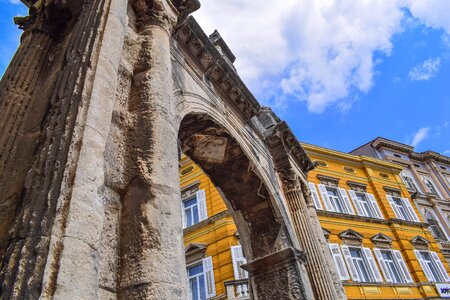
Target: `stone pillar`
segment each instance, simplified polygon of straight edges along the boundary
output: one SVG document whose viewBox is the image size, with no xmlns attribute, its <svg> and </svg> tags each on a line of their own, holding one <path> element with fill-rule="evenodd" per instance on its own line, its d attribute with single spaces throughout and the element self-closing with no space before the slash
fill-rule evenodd
<svg viewBox="0 0 450 300">
<path fill-rule="evenodd" d="M 20 192 L 26 175 L 29 170 L 35 145 L 39 136 L 39 129 L 44 113 L 36 107 L 36 89 L 39 94 L 43 93 L 42 88 L 37 84 L 48 66 L 48 59 L 49 49 L 54 45 L 51 33 L 43 28 L 43 24 L 35 20 L 33 24 L 29 24 L 22 35 L 20 46 L 4 75 L 0 84 L 0 219 L 0 253 L 3 254 L 8 241 L 8 230 L 13 220 L 17 206 Z"/>
<path fill-rule="evenodd" d="M 252 287 L 253 299 L 258 300 L 262 300 L 285 299 L 294 300 L 313 299 L 312 295 L 308 295 L 305 288 L 302 283 L 302 276 L 306 276 L 301 271 L 301 266 L 305 261 L 305 256 L 304 252 L 291 248 L 287 248 L 251 262 L 243 266 L 250 274 L 250 282 Z"/>
<path fill-rule="evenodd" d="M 129 141 L 129 149 L 132 162 L 127 166 L 130 180 L 129 184 L 122 196 L 123 208 L 121 219 L 119 288 L 118 295 L 120 299 L 187 299 L 186 287 L 185 256 L 184 252 L 179 181 L 177 139 L 179 126 L 176 111 L 176 102 L 173 92 L 171 56 L 171 39 L 173 27 L 177 20 L 178 14 L 169 0 L 152 1 L 133 1 L 137 17 L 138 33 L 141 46 L 139 57 L 134 69 L 133 84 L 130 95 L 130 109 L 135 118 L 133 137 Z"/>
<path fill-rule="evenodd" d="M 300 177 L 299 178 L 306 203 L 312 226 L 313 226 L 316 234 L 317 240 L 319 243 L 323 254 L 325 258 L 325 262 L 330 273 L 331 278 L 337 295 L 337 299 L 343 300 L 347 299 L 344 288 L 341 281 L 340 277 L 336 269 L 335 264 L 331 255 L 328 244 L 327 240 L 324 235 L 317 213 L 316 209 L 314 205 L 311 193 L 306 178 Z"/>
<path fill-rule="evenodd" d="M 303 195 L 300 181 L 297 174 L 292 170 L 281 170 L 280 174 L 286 199 L 297 236 L 301 246 L 305 252 L 306 256 L 306 266 L 316 298 L 321 300 L 326 299 L 334 300 L 338 298 L 325 258 L 317 238 L 317 233 L 311 221 L 309 214 L 307 205 Z"/>
<path fill-rule="evenodd" d="M 84 95 L 86 78 L 95 56 L 94 46 L 100 33 L 99 24 L 103 16 L 105 1 L 100 0 L 70 1 L 70 8 L 65 6 L 67 1 L 47 1 L 36 9 L 30 9 L 30 16 L 18 20 L 20 27 L 34 32 L 30 42 L 24 36 L 24 43 L 36 42 L 35 46 L 25 58 L 27 44 L 23 45 L 6 73 L 1 86 L 2 103 L 12 105 L 1 111 L 0 120 L 5 120 L 6 127 L 14 129 L 3 133 L 3 141 L 8 141 L 1 154 L 8 153 L 7 159 L 14 158 L 15 169 L 19 173 L 6 173 L 4 168 L 1 178 L 1 185 L 15 188 L 19 187 L 20 195 L 16 198 L 4 198 L 5 194 L 1 190 L 0 199 L 12 207 L 16 206 L 13 225 L 9 226 L 9 233 L 6 250 L 2 255 L 0 275 L 1 289 L 1 298 L 31 299 L 38 298 L 41 292 L 52 232 L 58 208 L 64 210 L 59 201 L 64 180 L 70 181 L 66 167 L 67 159 L 74 134 L 76 122 Z M 20 95 L 19 99 L 22 103 L 13 103 L 3 98 L 13 86 Z M 38 33 L 40 28 L 56 39 L 49 45 L 48 37 L 42 33 Z M 12 123 L 16 119 L 21 120 L 20 128 L 15 131 Z M 10 185 L 6 177 L 15 177 Z M 57 273 L 56 269 L 50 276 L 55 277 Z M 14 148 L 18 150 L 13 154 L 10 149 Z M 22 80 L 18 83 L 14 84 L 15 80 Z M 33 95 L 26 95 L 33 90 Z M 4 167 L 8 169 L 8 162 Z M 13 202 L 17 200 L 20 205 Z"/>
</svg>

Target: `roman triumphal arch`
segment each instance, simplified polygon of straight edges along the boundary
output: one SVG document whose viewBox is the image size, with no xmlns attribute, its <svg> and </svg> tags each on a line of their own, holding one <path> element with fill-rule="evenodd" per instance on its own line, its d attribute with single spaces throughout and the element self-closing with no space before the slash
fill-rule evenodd
<svg viewBox="0 0 450 300">
<path fill-rule="evenodd" d="M 344 297 L 311 202 L 305 175 L 313 166 L 288 126 L 269 109 L 261 106 L 244 85 L 233 66 L 234 56 L 217 31 L 207 37 L 190 14 L 201 6 L 198 0 L 23 0 L 30 8 L 30 15 L 14 20 L 24 30 L 20 46 L 0 84 L 0 207 L 1 299 L 187 299 L 184 249 L 182 243 L 182 232 L 178 170 L 178 152 L 180 148 L 204 169 L 221 192 L 237 225 L 248 263 L 245 267 L 250 273 L 251 295 L 253 299 L 340 299 Z"/>
</svg>

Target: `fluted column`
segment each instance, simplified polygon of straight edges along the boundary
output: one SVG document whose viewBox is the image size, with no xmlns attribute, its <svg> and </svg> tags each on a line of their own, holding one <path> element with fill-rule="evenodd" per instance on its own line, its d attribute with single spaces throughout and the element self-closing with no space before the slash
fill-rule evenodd
<svg viewBox="0 0 450 300">
<path fill-rule="evenodd" d="M 14 60 L 10 66 L 1 85 L 1 92 L 3 109 L 1 113 L 2 128 L 13 128 L 3 135 L 2 153 L 9 153 L 7 164 L 15 163 L 14 172 L 5 173 L 6 169 L 2 169 L 2 187 L 8 186 L 20 189 L 19 197 L 7 197 L 2 189 L 0 196 L 1 202 L 15 208 L 14 222 L 8 229 L 10 233 L 7 240 L 7 248 L 2 255 L 0 278 L 0 299 L 37 299 L 41 294 L 53 227 L 58 209 L 64 214 L 65 207 L 60 201 L 63 182 L 69 182 L 72 178 L 65 169 L 81 104 L 85 99 L 83 94 L 87 75 L 95 57 L 94 45 L 101 30 L 99 24 L 103 14 L 106 1 L 102 0 L 70 1 L 70 8 L 65 6 L 69 2 L 49 1 L 40 4 L 39 9 L 33 8 L 29 16 L 19 20 L 20 25 L 36 32 L 28 42 L 25 35 L 24 42 L 36 44 L 27 52 L 25 46 L 18 53 L 19 58 Z M 7 94 L 11 95 L 11 91 L 20 94 L 21 103 L 16 99 L 4 99 Z M 47 277 L 57 278 L 58 264 Z M 16 141 L 19 135 L 26 136 L 20 141 L 30 141 L 21 143 Z M 57 257 L 61 251 L 61 244 L 57 252 L 53 253 L 52 257 Z M 46 34 L 50 34 L 56 42 L 51 43 Z M 16 156 L 10 156 L 13 148 L 17 148 Z M 21 127 L 14 131 L 16 122 L 20 122 Z M 41 69 L 43 63 L 48 64 L 44 67 L 45 72 Z M 70 29 L 65 28 L 70 23 Z M 41 28 L 44 32 L 38 33 Z"/>
<path fill-rule="evenodd" d="M 306 255 L 306 266 L 316 298 L 321 300 L 326 299 L 334 300 L 338 299 L 329 270 L 325 261 L 325 259 L 316 235 L 317 234 L 310 219 L 308 209 L 301 187 L 300 181 L 296 173 L 290 170 L 286 171 L 283 170 L 280 174 L 282 179 L 284 192 L 296 233 L 300 243 Z"/>
<path fill-rule="evenodd" d="M 48 64 L 49 50 L 54 44 L 53 36 L 48 31 L 42 30 L 42 26 L 38 25 L 28 29 L 23 33 L 20 46 L 4 75 L 0 84 L 0 217 L 0 251 L 2 255 L 8 240 L 7 232 L 13 220 L 18 203 L 18 199 L 25 176 L 29 170 L 35 145 L 37 141 L 39 128 L 44 115 L 35 107 L 38 97 L 35 96 L 43 91 L 38 85 L 39 80 L 44 74 Z"/>
</svg>

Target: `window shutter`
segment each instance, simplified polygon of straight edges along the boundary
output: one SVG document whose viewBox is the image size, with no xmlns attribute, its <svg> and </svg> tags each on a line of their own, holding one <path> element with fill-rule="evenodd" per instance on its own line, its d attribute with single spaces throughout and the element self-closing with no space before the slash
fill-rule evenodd
<svg viewBox="0 0 450 300">
<path fill-rule="evenodd" d="M 367 193 L 366 192 L 366 197 L 368 198 L 370 203 L 372 207 L 374 212 L 375 212 L 377 218 L 382 219 L 384 219 L 375 197 L 373 194 Z"/>
<path fill-rule="evenodd" d="M 363 251 L 364 253 L 369 266 L 372 273 L 372 276 L 376 282 L 382 282 L 383 280 L 376 263 L 371 250 L 369 249 L 371 248 L 363 248 Z"/>
<path fill-rule="evenodd" d="M 314 183 L 310 182 L 309 182 L 309 187 L 311 191 L 311 193 L 315 208 L 319 210 L 323 210 L 322 204 L 321 203 L 315 186 Z"/>
<path fill-rule="evenodd" d="M 348 191 L 348 192 L 354 204 L 357 211 L 358 215 L 363 216 L 367 216 L 356 195 L 355 191 L 351 190 Z"/>
<path fill-rule="evenodd" d="M 181 201 L 181 209 L 182 223 L 182 227 L 184 230 L 187 226 L 186 222 L 186 218 L 184 206 L 184 203 L 185 202 Z"/>
<path fill-rule="evenodd" d="M 360 281 L 360 278 L 358 273 L 352 261 L 350 251 L 348 247 L 343 245 L 341 247 L 342 253 L 345 259 L 345 261 L 350 272 L 351 277 L 353 281 L 358 282 Z"/>
<path fill-rule="evenodd" d="M 245 279 L 248 278 L 248 272 L 241 268 L 241 264 L 242 265 L 246 264 L 246 260 L 243 255 L 242 247 L 243 246 L 240 245 L 236 246 L 232 246 L 230 247 L 232 258 L 234 274 L 235 280 Z"/>
<path fill-rule="evenodd" d="M 329 247 L 337 270 L 339 274 L 341 280 L 348 280 L 351 279 L 344 261 L 338 244 L 329 244 Z"/>
<path fill-rule="evenodd" d="M 354 209 L 353 208 L 347 195 L 346 190 L 342 188 L 338 188 L 340 194 L 344 202 L 346 208 L 346 212 L 349 214 L 355 215 Z"/>
<path fill-rule="evenodd" d="M 325 185 L 321 184 L 318 184 L 318 186 L 320 193 L 322 197 L 323 202 L 324 202 L 326 210 L 329 211 L 333 212 L 336 210 L 334 210 L 328 195 L 328 193 L 326 189 Z"/>
<path fill-rule="evenodd" d="M 202 260 L 203 265 L 203 269 L 205 276 L 205 285 L 206 297 L 209 298 L 214 297 L 216 294 L 215 283 L 213 265 L 212 261 L 212 257 L 207 257 Z"/>
<path fill-rule="evenodd" d="M 414 252 L 425 275 L 430 282 L 434 282 L 435 281 L 434 277 L 432 273 L 429 269 L 427 264 L 424 261 L 421 256 L 420 251 L 416 250 L 414 250 Z"/>
<path fill-rule="evenodd" d="M 388 195 L 385 196 L 387 197 L 389 204 L 390 202 L 391 207 L 393 210 L 396 216 L 396 218 L 400 219 L 404 219 L 401 216 L 393 199 L 392 196 Z"/>
<path fill-rule="evenodd" d="M 392 251 L 397 263 L 400 268 L 401 272 L 403 275 L 404 280 L 408 283 L 413 283 L 413 279 L 412 278 L 409 270 L 406 264 L 400 251 L 396 250 L 394 250 Z"/>
<path fill-rule="evenodd" d="M 391 277 L 388 266 L 384 260 L 380 249 L 374 248 L 374 252 L 379 264 L 381 267 L 386 282 L 392 282 L 393 280 Z"/>
<path fill-rule="evenodd" d="M 206 202 L 206 198 L 205 191 L 203 190 L 198 190 L 196 193 L 197 202 L 199 211 L 199 220 L 202 221 L 208 218 Z"/>
<path fill-rule="evenodd" d="M 420 221 L 418 217 L 409 200 L 410 199 L 404 198 L 402 198 L 403 201 L 409 212 L 413 218 L 413 221 L 417 222 L 421 222 Z"/>
<path fill-rule="evenodd" d="M 450 279 L 446 270 L 437 253 L 435 252 L 430 252 L 433 259 L 440 273 L 441 277 L 442 278 L 443 278 L 445 282 L 450 282 Z"/>
</svg>

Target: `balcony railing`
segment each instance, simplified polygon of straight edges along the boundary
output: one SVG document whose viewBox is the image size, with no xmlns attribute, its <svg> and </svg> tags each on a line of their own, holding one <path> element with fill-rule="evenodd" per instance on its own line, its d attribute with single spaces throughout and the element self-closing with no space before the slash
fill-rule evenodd
<svg viewBox="0 0 450 300">
<path fill-rule="evenodd" d="M 240 280 L 228 281 L 224 283 L 226 289 L 227 297 L 230 300 L 245 300 L 250 299 L 249 293 L 248 280 L 246 279 L 242 279 L 244 280 Z"/>
</svg>

